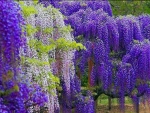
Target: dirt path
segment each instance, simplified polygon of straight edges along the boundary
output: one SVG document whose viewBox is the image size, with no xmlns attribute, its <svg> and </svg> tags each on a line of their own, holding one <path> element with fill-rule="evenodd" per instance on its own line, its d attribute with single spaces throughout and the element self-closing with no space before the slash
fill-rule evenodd
<svg viewBox="0 0 150 113">
<path fill-rule="evenodd" d="M 109 111 L 107 106 L 103 105 L 97 107 L 97 112 L 95 113 L 122 113 L 120 110 L 118 105 L 116 105 L 112 106 L 112 107 L 111 111 Z M 143 106 L 145 105 L 144 104 L 140 104 L 140 113 L 150 113 L 150 107 L 148 107 L 148 105 Z M 133 105 L 125 105 L 125 113 L 135 113 L 135 111 Z"/>
</svg>

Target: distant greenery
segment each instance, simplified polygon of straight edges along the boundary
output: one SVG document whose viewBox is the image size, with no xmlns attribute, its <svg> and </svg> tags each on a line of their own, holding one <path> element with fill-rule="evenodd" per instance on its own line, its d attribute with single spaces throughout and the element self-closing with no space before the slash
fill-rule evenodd
<svg viewBox="0 0 150 113">
<path fill-rule="evenodd" d="M 109 0 L 112 8 L 113 14 L 115 16 L 122 15 L 126 15 L 130 14 L 135 15 L 139 15 L 145 13 L 150 14 L 150 1 L 139 0 L 135 1 L 131 0 L 123 0 L 125 1 L 118 0 L 114 1 L 116 0 Z"/>
</svg>

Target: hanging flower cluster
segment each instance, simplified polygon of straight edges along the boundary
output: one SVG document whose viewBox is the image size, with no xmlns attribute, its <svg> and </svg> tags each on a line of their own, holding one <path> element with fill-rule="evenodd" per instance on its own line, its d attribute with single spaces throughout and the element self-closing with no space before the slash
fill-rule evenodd
<svg viewBox="0 0 150 113">
<path fill-rule="evenodd" d="M 117 25 L 114 19 L 110 17 L 102 10 L 93 11 L 90 9 L 86 9 L 88 10 L 80 10 L 72 15 L 67 18 L 66 23 L 72 24 L 71 25 L 74 30 L 74 36 L 84 35 L 82 36 L 83 40 L 82 41 L 86 47 L 86 50 L 77 51 L 75 55 L 76 58 L 75 65 L 80 68 L 78 69 L 82 72 L 80 73 L 84 73 L 85 72 L 85 68 L 87 68 L 88 63 L 87 63 L 89 58 L 94 60 L 92 61 L 94 64 L 95 65 L 92 70 L 90 84 L 93 85 L 95 84 L 98 79 L 98 77 L 101 82 L 100 78 L 101 79 L 102 77 L 106 84 L 104 85 L 105 89 L 107 89 L 111 82 L 110 83 L 111 77 L 111 71 L 110 64 L 112 64 L 108 62 L 109 59 L 108 54 L 111 48 L 115 50 L 118 50 L 119 42 L 119 35 L 117 29 Z M 99 70 L 101 67 L 100 64 L 104 64 L 103 69 Z M 96 73 L 94 73 L 95 71 L 100 74 L 93 75 Z M 77 38 L 76 39 L 77 41 L 81 41 Z M 97 72 L 98 69 L 99 71 Z"/>
<path fill-rule="evenodd" d="M 140 15 L 138 18 L 140 23 L 141 31 L 144 38 L 149 39 L 150 39 L 150 15 Z"/>
<path fill-rule="evenodd" d="M 1 62 L 0 69 L 0 85 L 1 89 L 0 98 L 1 98 L 0 105 L 0 112 L 7 113 L 14 112 L 18 113 L 22 112 L 26 112 L 28 111 L 28 107 L 36 105 L 36 104 L 40 106 L 44 104 L 47 100 L 47 98 L 38 85 L 28 85 L 19 80 L 21 74 L 20 63 L 21 59 L 20 56 L 22 53 L 27 51 L 22 51 L 25 46 L 26 42 L 25 31 L 23 31 L 25 27 L 25 22 L 22 16 L 20 5 L 15 2 L 11 0 L 7 0 L 9 1 L 0 1 L 0 39 L 1 37 L 0 44 L 0 64 Z"/>
<path fill-rule="evenodd" d="M 116 75 L 114 77 L 114 93 L 119 94 L 120 99 L 119 97 L 119 99 L 121 104 L 122 109 L 124 106 L 125 101 L 124 98 L 125 100 L 125 95 L 130 94 L 133 90 L 135 87 L 136 80 L 136 76 L 134 70 L 135 69 L 133 69 L 131 64 L 124 63 L 120 63 L 119 66 L 118 64 L 116 69 L 117 69 Z"/>
<path fill-rule="evenodd" d="M 99 9 L 103 9 L 104 11 L 108 13 L 108 15 L 112 16 L 112 12 L 110 4 L 107 0 L 101 0 L 93 1 L 83 0 L 82 2 L 76 1 L 62 1 L 64 0 L 55 1 L 51 0 L 49 3 L 53 5 L 54 7 L 59 8 L 62 13 L 67 16 L 69 16 L 73 14 L 74 13 L 75 13 L 81 9 L 86 10 L 84 9 L 90 8 L 94 11 Z M 43 0 L 41 0 L 39 1 L 43 3 L 47 6 L 48 3 Z"/>
<path fill-rule="evenodd" d="M 18 76 L 20 60 L 19 51 L 23 43 L 22 42 L 23 37 L 22 36 L 22 28 L 20 27 L 23 27 L 24 23 L 21 13 L 20 8 L 18 4 L 12 1 L 0 1 L 0 39 L 1 37 L 0 44 L 1 42 L 0 47 L 0 76 L 1 92 L 1 106 L 2 106 L 1 110 L 3 113 L 3 109 L 6 112 L 13 111 L 15 110 L 14 103 L 10 103 L 9 102 L 8 96 L 10 96 L 12 98 L 10 94 L 12 93 L 10 92 L 16 92 L 16 87 L 18 87 L 18 85 L 16 82 L 15 77 L 17 77 Z M 19 101 L 21 100 L 14 102 L 18 104 L 15 105 L 19 105 Z M 7 103 L 7 100 L 9 105 L 5 104 L 5 100 Z M 7 97 L 5 97 L 6 95 L 7 93 Z M 14 98 L 17 97 L 16 95 Z M 10 109 L 11 108 L 13 109 Z"/>
<path fill-rule="evenodd" d="M 149 64 L 150 55 L 149 57 L 150 51 L 150 49 L 149 51 L 150 45 L 149 40 L 144 40 L 146 41 L 140 42 L 138 43 L 133 46 L 129 53 L 125 56 L 124 55 L 123 61 L 127 63 L 130 63 L 133 67 L 136 75 L 138 79 L 140 79 L 143 84 L 147 82 L 146 81 L 150 79 Z"/>
<path fill-rule="evenodd" d="M 87 90 L 86 95 L 83 96 L 81 93 L 81 84 L 78 77 L 76 76 L 72 77 L 71 76 L 71 80 L 70 85 L 72 86 L 71 89 L 71 96 L 70 100 L 67 100 L 67 102 L 70 102 L 68 103 L 67 104 L 65 99 L 65 102 L 63 99 L 62 101 L 63 105 L 62 103 L 63 107 L 63 112 L 71 112 L 71 109 L 74 108 L 75 108 L 75 113 L 81 113 L 85 112 L 90 113 L 95 113 L 94 101 L 92 95 L 90 91 L 88 91 Z"/>
<path fill-rule="evenodd" d="M 90 92 L 87 91 L 87 96 L 86 97 L 81 95 L 79 95 L 76 101 L 76 106 L 75 113 L 95 113 L 94 101 Z"/>
<path fill-rule="evenodd" d="M 10 71 L 15 74 L 12 76 L 17 76 L 18 67 L 20 59 L 20 55 L 19 51 L 23 44 L 24 36 L 23 38 L 22 28 L 24 24 L 24 21 L 21 14 L 20 8 L 18 4 L 12 1 L 1 1 L 0 4 L 1 7 L 0 12 L 0 39 L 1 37 L 0 44 L 0 69 L 1 67 L 0 73 L 0 77 L 5 76 L 6 78 L 9 71 Z"/>
<path fill-rule="evenodd" d="M 29 84 L 33 84 L 36 83 L 40 84 L 42 88 L 42 92 L 38 92 L 33 96 L 37 97 L 33 99 L 33 103 L 34 102 L 42 103 L 41 104 L 45 111 L 47 107 L 47 112 L 52 112 L 50 113 L 59 112 L 59 106 L 55 81 L 60 82 L 54 76 L 51 71 L 52 69 L 52 67 L 50 67 L 49 56 L 49 51 L 52 50 L 48 48 L 52 47 L 50 44 L 50 39 L 49 39 L 53 34 L 53 18 L 50 16 L 54 13 L 55 16 L 57 14 L 51 11 L 53 11 L 53 10 L 51 6 L 48 8 L 43 7 L 41 4 L 34 4 L 34 2 L 32 1 L 26 1 L 20 5 L 22 6 L 24 15 L 28 15 L 25 20 L 28 26 L 27 29 L 28 32 L 27 39 L 29 45 L 28 46 L 27 53 L 25 57 L 25 62 L 22 67 L 26 68 L 23 70 L 28 77 Z M 37 111 L 41 111 L 41 106 L 37 105 L 31 106 L 28 107 L 30 108 L 29 110 L 30 112 Z M 54 53 L 50 59 L 55 59 Z M 46 103 L 44 105 L 42 102 L 43 101 Z M 47 97 L 47 101 L 46 101 L 45 97 Z M 30 9 L 29 11 L 26 9 Z M 44 95 L 42 93 L 43 91 Z M 34 12 L 32 13 L 29 12 Z M 36 31 L 34 32 L 31 31 Z M 38 64 L 36 63 L 39 62 Z"/>
<path fill-rule="evenodd" d="M 141 31 L 140 25 L 138 19 L 136 17 L 129 15 L 127 16 L 123 16 L 123 17 L 121 16 L 117 18 L 116 19 L 118 27 L 119 37 L 120 50 L 124 50 L 125 49 L 127 51 L 131 49 L 129 48 L 131 48 L 133 44 L 133 40 L 137 40 L 142 41 L 143 39 L 143 37 Z"/>
<path fill-rule="evenodd" d="M 74 62 L 76 67 L 77 73 L 81 74 L 85 74 L 87 68 L 89 68 L 90 76 L 90 84 L 93 86 L 100 82 L 102 85 L 102 90 L 104 89 L 105 94 L 112 95 L 120 98 L 121 107 L 123 107 L 125 95 L 132 95 L 133 91 L 136 87 L 138 91 L 137 95 L 148 92 L 147 80 L 149 79 L 148 57 L 149 51 L 148 52 L 149 43 L 143 42 L 144 38 L 149 38 L 149 15 L 142 15 L 138 17 L 139 18 L 130 15 L 126 16 L 122 16 L 115 18 L 110 17 L 111 15 L 109 8 L 103 4 L 105 2 L 89 1 L 83 1 L 82 3 L 76 2 L 60 2 L 61 4 L 51 1 L 51 2 L 55 7 L 60 8 L 61 12 L 68 18 L 65 21 L 68 25 L 69 23 L 74 30 L 73 33 L 76 41 L 81 42 L 86 46 L 86 50 L 75 51 L 75 57 Z M 141 44 L 133 44 L 138 41 Z M 106 5 L 109 1 L 105 1 Z M 139 49 L 133 49 L 137 47 Z"/>
</svg>

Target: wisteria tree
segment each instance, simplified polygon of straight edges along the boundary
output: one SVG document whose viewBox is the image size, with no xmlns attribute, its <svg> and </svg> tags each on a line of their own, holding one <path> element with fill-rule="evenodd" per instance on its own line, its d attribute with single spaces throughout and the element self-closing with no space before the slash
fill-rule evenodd
<svg viewBox="0 0 150 113">
<path fill-rule="evenodd" d="M 60 8 L 60 11 L 65 15 L 67 19 L 65 20 L 66 24 L 70 24 L 73 29 L 74 29 L 73 34 L 75 36 L 75 40 L 82 43 L 86 46 L 86 50 L 77 51 L 75 54 L 75 58 L 74 63 L 75 61 L 76 72 L 79 78 L 82 78 L 82 75 L 86 75 L 88 79 L 88 87 L 93 86 L 91 87 L 97 86 L 94 90 L 97 94 L 95 97 L 96 100 L 100 94 L 105 94 L 112 98 L 119 98 L 120 102 L 121 108 L 124 108 L 125 96 L 131 97 L 134 103 L 136 103 L 137 111 L 138 112 L 139 97 L 148 96 L 149 88 L 149 79 L 145 76 L 149 76 L 149 72 L 145 70 L 149 70 L 148 61 L 149 63 L 148 56 L 148 52 L 142 53 L 144 52 L 139 52 L 138 56 L 142 58 L 135 57 L 134 61 L 129 54 L 133 53 L 134 54 L 133 50 L 138 44 L 144 46 L 141 46 L 136 50 L 146 51 L 146 47 L 144 50 L 142 48 L 147 45 L 148 46 L 149 41 L 144 40 L 144 38 L 148 38 L 149 31 L 148 28 L 149 23 L 145 23 L 150 17 L 143 15 L 138 18 L 131 15 L 125 16 L 120 16 L 116 18 L 111 17 L 112 13 L 110 9 L 108 1 L 100 1 L 102 2 L 94 1 L 93 2 L 83 1 L 82 3 L 76 2 L 61 2 L 51 2 L 54 6 Z M 148 58 L 142 66 L 138 64 L 142 65 L 143 61 L 142 62 L 143 55 Z M 130 57 L 130 62 L 125 60 Z M 140 61 L 135 59 L 140 59 Z M 143 24 L 147 24 L 146 26 Z"/>
<path fill-rule="evenodd" d="M 5 113 L 29 113 L 38 112 L 61 113 L 59 112 L 68 113 L 74 112 L 77 113 L 96 113 L 96 107 L 94 101 L 96 101 L 101 94 L 105 94 L 110 98 L 118 98 L 120 107 L 124 113 L 125 96 L 130 97 L 133 101 L 137 113 L 139 113 L 139 102 L 141 97 L 145 101 L 150 99 L 150 53 L 150 15 L 142 15 L 136 16 L 130 15 L 114 17 L 111 8 L 110 3 L 106 0 L 93 1 L 83 0 L 82 2 L 76 1 L 56 1 L 52 0 L 48 1 L 43 0 L 37 1 L 26 1 L 16 2 L 12 0 L 1 0 L 0 3 L 0 112 Z M 84 80 L 88 82 L 83 85 Z"/>
</svg>

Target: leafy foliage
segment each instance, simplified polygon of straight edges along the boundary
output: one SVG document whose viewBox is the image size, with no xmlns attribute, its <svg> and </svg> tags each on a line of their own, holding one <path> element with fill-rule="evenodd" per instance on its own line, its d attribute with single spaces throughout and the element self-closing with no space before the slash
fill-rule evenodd
<svg viewBox="0 0 150 113">
<path fill-rule="evenodd" d="M 25 6 L 23 1 L 19 1 L 19 3 L 21 6 L 23 14 L 25 17 L 26 18 L 30 16 L 30 15 L 37 14 L 38 13 L 34 6 Z M 35 2 L 36 4 L 36 1 Z"/>
<path fill-rule="evenodd" d="M 131 1 L 133 0 L 127 1 L 129 0 L 121 1 L 120 0 L 116 1 L 110 0 L 111 7 L 112 7 L 113 14 L 114 16 L 123 15 L 121 16 L 125 15 L 129 15 L 130 14 L 135 15 L 146 14 L 150 14 L 150 4 L 149 6 L 150 2 L 148 1 Z"/>
</svg>

